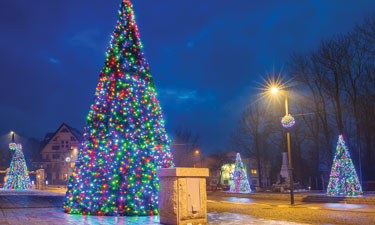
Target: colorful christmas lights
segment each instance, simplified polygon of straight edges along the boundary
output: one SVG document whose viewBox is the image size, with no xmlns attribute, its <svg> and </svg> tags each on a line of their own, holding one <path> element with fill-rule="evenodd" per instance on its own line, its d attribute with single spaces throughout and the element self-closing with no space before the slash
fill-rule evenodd
<svg viewBox="0 0 375 225">
<path fill-rule="evenodd" d="M 132 6 L 129 0 L 124 0 L 120 6 L 119 19 L 114 31 L 104 68 L 102 69 L 94 100 L 89 112 L 81 146 L 75 168 L 70 180 L 64 204 L 65 212 L 74 214 L 93 215 L 151 215 L 158 214 L 158 199 L 159 181 L 155 171 L 159 168 L 174 167 L 170 151 L 170 141 L 166 133 L 163 117 L 148 64 L 143 54 L 139 33 L 134 17 Z"/>
<path fill-rule="evenodd" d="M 24 156 L 22 150 L 22 144 L 10 143 L 8 147 L 12 150 L 13 154 L 9 169 L 6 175 L 4 187 L 4 189 L 26 190 L 32 188 L 32 184 L 31 184 Z"/>
<path fill-rule="evenodd" d="M 286 128 L 290 128 L 294 126 L 295 125 L 295 121 L 294 117 L 290 114 L 286 115 L 282 118 L 281 122 L 283 127 Z"/>
<path fill-rule="evenodd" d="M 358 178 L 357 174 L 351 159 L 343 137 L 344 136 L 340 135 L 337 142 L 336 153 L 334 158 L 332 167 L 328 186 L 327 191 L 327 195 L 334 196 L 360 196 L 363 194 L 361 185 Z"/>
<path fill-rule="evenodd" d="M 239 153 L 237 153 L 236 156 L 235 168 L 233 174 L 233 181 L 231 185 L 230 186 L 230 192 L 243 193 L 249 193 L 252 191 L 251 190 L 248 179 L 247 178 L 246 170 L 245 169 Z"/>
</svg>

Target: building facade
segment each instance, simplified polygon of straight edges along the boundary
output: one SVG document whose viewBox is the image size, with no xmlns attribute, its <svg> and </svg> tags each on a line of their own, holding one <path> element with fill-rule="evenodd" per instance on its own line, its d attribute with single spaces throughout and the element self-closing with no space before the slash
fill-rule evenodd
<svg viewBox="0 0 375 225">
<path fill-rule="evenodd" d="M 41 151 L 40 149 L 38 160 L 35 161 L 36 167 L 43 169 L 45 169 L 46 183 L 56 185 L 66 185 L 68 182 L 68 180 L 73 171 L 75 162 L 77 159 L 81 138 L 81 133 L 76 129 L 71 127 L 64 123 L 53 133 L 47 133 L 43 141 Z"/>
<path fill-rule="evenodd" d="M 260 186 L 259 181 L 259 175 L 261 174 L 261 178 L 262 186 L 265 188 L 270 187 L 272 186 L 271 179 L 271 163 L 268 161 L 261 160 L 260 165 L 261 173 L 258 172 L 257 162 L 256 158 L 244 158 L 243 161 L 244 165 L 245 165 L 249 181 L 250 184 L 255 187 Z"/>
</svg>

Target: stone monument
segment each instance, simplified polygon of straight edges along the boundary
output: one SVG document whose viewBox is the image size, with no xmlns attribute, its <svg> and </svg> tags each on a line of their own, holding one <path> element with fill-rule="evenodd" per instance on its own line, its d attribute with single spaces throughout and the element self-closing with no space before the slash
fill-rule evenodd
<svg viewBox="0 0 375 225">
<path fill-rule="evenodd" d="M 275 192 L 283 192 L 288 189 L 290 188 L 289 182 L 290 184 L 289 173 L 288 154 L 287 152 L 283 152 L 282 155 L 282 162 L 279 179 L 277 183 L 272 185 L 272 191 Z"/>
<path fill-rule="evenodd" d="M 288 154 L 287 152 L 283 152 L 282 155 L 282 164 L 280 174 L 279 183 L 288 183 L 290 182 L 289 175 L 289 171 L 288 158 Z"/>
<path fill-rule="evenodd" d="M 207 223 L 207 206 L 206 183 L 206 179 L 209 175 L 209 168 L 164 168 L 158 170 L 157 173 L 160 179 L 159 202 L 160 223 L 170 225 L 203 225 Z"/>
</svg>

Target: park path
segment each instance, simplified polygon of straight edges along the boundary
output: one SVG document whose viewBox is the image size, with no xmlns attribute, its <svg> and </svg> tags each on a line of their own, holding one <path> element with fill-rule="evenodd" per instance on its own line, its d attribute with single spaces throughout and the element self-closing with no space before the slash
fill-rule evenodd
<svg viewBox="0 0 375 225">
<path fill-rule="evenodd" d="M 149 225 L 160 224 L 159 216 L 137 217 L 122 217 L 124 216 L 114 217 L 85 216 L 65 214 L 63 211 L 62 206 L 64 197 L 64 193 L 57 193 L 42 191 L 31 190 L 29 191 L 10 191 L 0 190 L 0 225 L 11 225 L 15 224 L 20 225 L 70 225 L 99 225 L 104 224 L 108 225 L 113 224 L 138 225 Z M 218 213 L 208 213 L 207 217 L 209 225 L 235 225 L 258 224 L 295 225 L 300 223 L 289 222 L 272 219 L 257 218 L 250 215 L 231 213 L 233 212 L 222 212 Z"/>
<path fill-rule="evenodd" d="M 235 213 L 253 216 L 259 218 L 263 218 L 271 220 L 279 220 L 299 223 L 316 224 L 346 224 L 375 225 L 375 205 L 359 204 L 333 203 L 308 203 L 298 202 L 293 206 L 290 205 L 288 201 L 264 199 L 256 199 L 246 198 L 230 197 L 212 196 L 208 195 L 208 211 L 212 213 L 221 213 L 225 212 L 230 213 Z"/>
</svg>

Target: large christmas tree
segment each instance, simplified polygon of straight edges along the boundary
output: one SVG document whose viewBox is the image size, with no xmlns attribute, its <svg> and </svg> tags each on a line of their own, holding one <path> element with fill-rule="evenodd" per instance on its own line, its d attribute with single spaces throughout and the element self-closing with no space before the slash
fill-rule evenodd
<svg viewBox="0 0 375 225">
<path fill-rule="evenodd" d="M 101 72 L 93 103 L 90 109 L 87 119 L 83 137 L 83 141 L 69 185 L 64 204 L 64 208 L 67 213 L 90 215 L 151 215 L 158 214 L 158 198 L 159 182 L 156 172 L 157 168 L 163 168 L 174 167 L 170 151 L 170 141 L 166 133 L 163 117 L 148 64 L 144 56 L 138 30 L 133 13 L 132 5 L 129 0 L 124 0 L 120 6 L 119 18 L 113 34 L 104 67 Z"/>
<path fill-rule="evenodd" d="M 235 192 L 240 193 L 238 192 L 245 193 L 249 193 L 252 191 L 251 190 L 248 179 L 247 178 L 246 170 L 245 169 L 239 153 L 237 153 L 236 156 L 235 168 L 233 174 L 233 181 L 230 186 L 230 192 Z"/>
<path fill-rule="evenodd" d="M 337 142 L 336 153 L 334 158 L 329 182 L 327 190 L 327 194 L 331 196 L 359 196 L 363 194 L 361 185 L 358 178 L 356 171 L 353 164 L 348 150 L 342 135 L 340 135 Z"/>
<path fill-rule="evenodd" d="M 9 189 L 24 190 L 31 189 L 32 185 L 28 174 L 28 171 L 25 160 L 22 150 L 22 144 L 10 143 L 8 147 L 12 150 L 13 154 L 9 169 L 6 175 L 6 181 L 5 179 L 4 189 Z"/>
</svg>

